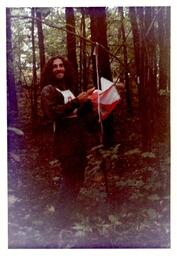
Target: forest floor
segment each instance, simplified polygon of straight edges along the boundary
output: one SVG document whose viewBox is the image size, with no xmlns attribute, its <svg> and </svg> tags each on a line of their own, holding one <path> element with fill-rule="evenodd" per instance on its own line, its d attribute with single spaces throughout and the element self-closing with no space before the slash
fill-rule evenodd
<svg viewBox="0 0 177 256">
<path fill-rule="evenodd" d="M 8 190 L 9 224 L 8 234 L 9 242 L 9 248 L 170 248 L 170 170 L 169 141 L 164 139 L 153 152 L 142 153 L 136 141 L 138 130 L 132 125 L 135 120 L 127 124 L 130 133 L 123 138 L 120 147 L 118 143 L 109 150 L 104 150 L 97 148 L 93 149 L 88 152 L 88 164 L 86 170 L 86 177 L 83 187 L 80 192 L 76 206 L 68 225 L 62 225 L 56 217 L 56 206 L 58 198 L 58 184 L 60 179 L 59 166 L 58 162 L 52 158 L 51 147 L 51 136 L 48 130 L 43 129 L 33 132 L 31 131 L 30 127 L 23 127 L 24 136 L 18 136 L 11 138 L 13 146 L 10 145 L 8 167 Z M 100 164 L 103 158 L 107 159 L 104 167 L 107 169 L 108 181 L 108 194 L 106 191 L 103 171 Z M 19 146 L 14 146 L 16 142 Z"/>
</svg>

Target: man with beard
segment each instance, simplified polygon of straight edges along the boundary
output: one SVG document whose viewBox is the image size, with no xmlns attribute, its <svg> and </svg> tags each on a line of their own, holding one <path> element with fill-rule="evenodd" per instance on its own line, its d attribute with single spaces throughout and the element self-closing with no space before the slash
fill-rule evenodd
<svg viewBox="0 0 177 256">
<path fill-rule="evenodd" d="M 93 111 L 92 104 L 88 97 L 93 93 L 94 88 L 89 89 L 87 92 L 81 92 L 76 98 L 73 93 L 73 86 L 74 82 L 73 77 L 73 71 L 69 62 L 63 56 L 57 56 L 50 59 L 46 65 L 41 77 L 41 84 L 42 90 L 41 97 L 43 110 L 47 118 L 53 121 L 54 137 L 54 147 L 55 157 L 60 161 L 62 170 L 63 180 L 60 189 L 58 204 L 61 211 L 65 209 L 69 210 L 74 203 L 76 199 L 84 180 L 84 174 L 86 163 L 86 148 L 84 131 L 86 127 L 83 120 L 84 120 L 86 116 L 95 121 L 98 119 L 97 114 Z"/>
</svg>

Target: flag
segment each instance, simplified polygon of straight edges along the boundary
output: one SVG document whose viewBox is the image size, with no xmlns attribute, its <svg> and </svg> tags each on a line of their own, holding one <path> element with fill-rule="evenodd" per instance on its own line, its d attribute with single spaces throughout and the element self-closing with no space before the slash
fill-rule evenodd
<svg viewBox="0 0 177 256">
<path fill-rule="evenodd" d="M 58 88 L 55 89 L 62 94 L 64 98 L 64 104 L 68 103 L 69 102 L 74 99 L 75 99 L 75 97 L 73 93 L 69 90 L 64 90 L 62 91 Z M 75 109 L 74 111 L 66 116 L 66 118 L 70 118 L 78 116 L 77 115 L 77 110 Z"/>
<path fill-rule="evenodd" d="M 120 96 L 116 88 L 114 83 L 102 77 L 101 80 L 101 90 L 95 90 L 90 97 L 90 99 L 92 102 L 93 106 L 99 110 L 100 111 L 101 119 L 103 120 L 107 117 L 108 117 L 111 112 L 112 112 L 120 101 Z"/>
<path fill-rule="evenodd" d="M 65 104 L 69 102 L 70 101 L 75 98 L 75 97 L 71 91 L 69 90 L 65 90 L 61 91 L 60 89 L 56 88 L 56 90 L 62 94 L 64 98 L 64 102 Z"/>
</svg>

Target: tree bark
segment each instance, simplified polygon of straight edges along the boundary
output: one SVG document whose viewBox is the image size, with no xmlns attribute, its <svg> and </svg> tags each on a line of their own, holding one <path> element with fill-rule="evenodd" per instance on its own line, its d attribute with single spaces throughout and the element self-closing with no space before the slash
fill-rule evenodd
<svg viewBox="0 0 177 256">
<path fill-rule="evenodd" d="M 142 139 L 142 147 L 143 151 L 150 151 L 151 149 L 151 143 L 150 130 L 151 128 L 149 124 L 149 112 L 150 108 L 149 103 L 149 94 L 147 80 L 148 65 L 147 60 L 147 45 L 145 39 L 145 22 L 144 7 L 139 7 L 138 6 L 137 11 L 139 17 L 140 37 L 140 82 L 141 90 L 140 101 L 142 102 L 140 112 L 141 119 Z"/>
<path fill-rule="evenodd" d="M 82 44 L 83 60 L 83 67 L 82 71 L 83 83 L 83 90 L 86 91 L 87 89 L 87 82 L 88 84 L 87 77 L 87 68 L 86 63 L 87 65 L 86 56 L 86 41 L 84 40 L 82 40 Z M 82 33 L 84 38 L 86 38 L 86 32 L 85 17 L 85 9 L 82 9 Z"/>
<path fill-rule="evenodd" d="M 152 143 L 155 130 L 154 131 L 155 126 L 155 122 L 157 122 L 157 117 L 156 113 L 157 109 L 157 95 L 156 72 L 157 72 L 156 65 L 156 45 L 154 33 L 154 24 L 150 24 L 152 23 L 154 13 L 153 12 L 154 9 L 151 7 L 137 7 L 137 13 L 139 17 L 140 42 L 140 51 L 139 55 L 140 61 L 140 71 L 139 69 L 140 75 L 140 91 L 139 95 L 140 107 L 140 112 L 142 132 L 142 145 L 143 151 L 152 151 Z"/>
<path fill-rule="evenodd" d="M 75 33 L 75 23 L 74 12 L 73 8 L 69 7 L 66 7 L 65 10 L 66 23 L 67 35 L 67 43 L 68 59 L 71 63 L 74 69 L 74 77 L 75 75 L 74 84 L 74 90 L 75 94 L 78 94 L 78 68 L 76 52 L 76 36 L 72 33 Z M 72 34 L 68 32 L 70 32 L 71 30 Z"/>
<path fill-rule="evenodd" d="M 35 42 L 34 28 L 35 24 L 35 8 L 33 8 L 31 9 L 32 21 L 32 27 L 31 31 L 32 39 L 32 64 L 33 68 L 32 73 L 33 73 L 32 84 L 32 121 L 35 121 L 37 118 L 37 81 L 36 64 L 36 56 L 35 49 L 36 51 Z"/>
<path fill-rule="evenodd" d="M 18 114 L 17 99 L 16 91 L 15 78 L 13 64 L 13 58 L 12 41 L 11 22 L 11 17 L 10 19 L 11 13 L 11 12 L 10 8 L 7 8 L 6 11 L 6 23 L 7 27 L 6 32 L 7 40 L 6 44 L 7 44 L 7 83 L 7 88 L 8 96 L 7 94 L 8 100 L 9 109 L 8 116 L 8 124 L 10 124 L 16 118 Z"/>
<path fill-rule="evenodd" d="M 108 50 L 107 33 L 106 10 L 105 7 L 91 7 L 90 9 L 89 7 L 89 11 L 91 22 L 91 40 L 96 43 L 103 45 Z M 109 79 L 107 80 L 112 80 L 111 67 L 110 69 L 109 55 L 102 47 L 98 46 L 98 59 L 99 77 L 103 77 Z M 93 75 L 94 83 L 96 86 L 96 70 L 95 61 L 93 61 Z"/>
<path fill-rule="evenodd" d="M 36 8 L 36 16 L 37 20 L 36 20 L 38 35 L 38 41 L 39 51 L 40 67 L 40 71 L 41 73 L 45 65 L 45 54 L 44 37 L 42 25 L 42 15 L 39 8 Z"/>
<path fill-rule="evenodd" d="M 169 43 L 170 33 L 170 29 L 167 29 L 168 25 L 169 19 L 168 15 L 166 13 L 166 9 L 165 7 L 161 7 L 161 9 L 159 13 L 158 23 L 159 39 L 159 88 L 162 89 L 167 89 L 168 85 L 168 72 L 167 72 L 169 64 L 169 56 L 168 51 L 169 53 L 169 47 L 167 47 L 168 41 Z"/>
<path fill-rule="evenodd" d="M 164 90 L 165 93 L 159 97 L 158 118 L 159 122 L 158 123 L 158 132 L 161 137 L 166 137 L 163 135 L 168 134 L 169 140 L 170 138 L 170 98 L 168 92 L 170 88 L 170 7 L 160 7 L 160 9 L 158 17 L 158 31 L 159 39 L 158 43 L 159 47 L 159 88 L 160 90 Z"/>
<path fill-rule="evenodd" d="M 171 9 L 170 7 L 166 7 L 166 20 L 165 24 L 166 36 L 166 43 L 167 59 L 167 71 L 166 69 L 167 75 L 167 88 L 169 91 L 170 87 L 170 53 L 171 37 L 170 29 L 171 25 Z"/>
<path fill-rule="evenodd" d="M 126 92 L 126 96 L 127 106 L 128 114 L 132 115 L 132 109 L 131 98 L 130 85 L 128 71 L 129 70 L 128 63 L 128 57 L 126 43 L 126 38 L 124 24 L 124 20 L 123 7 L 119 7 L 119 11 L 121 16 L 121 29 L 123 42 L 122 43 L 123 47 L 124 63 L 125 68 L 124 75 L 125 84 Z"/>
<path fill-rule="evenodd" d="M 150 111 L 149 116 L 150 128 L 151 132 L 150 136 L 152 141 L 153 141 L 157 134 L 158 126 L 158 117 L 157 113 L 158 107 L 157 84 L 157 78 L 156 80 L 157 74 L 157 41 L 155 35 L 155 27 L 153 23 L 152 27 L 151 25 L 152 21 L 156 15 L 155 8 L 151 7 L 147 7 L 145 8 L 146 22 L 146 32 L 148 28 L 148 32 L 149 31 L 145 39 L 147 41 L 148 45 L 147 53 L 148 71 L 149 76 L 147 76 L 147 82 L 149 93 L 148 92 L 149 97 L 148 102 L 149 100 Z M 150 25 L 152 29 L 150 29 Z"/>
<path fill-rule="evenodd" d="M 91 21 L 91 40 L 98 43 L 99 44 L 103 45 L 108 50 L 107 33 L 106 11 L 105 7 L 90 7 L 89 9 L 89 13 Z M 110 69 L 109 55 L 102 47 L 98 45 L 98 66 L 99 78 L 103 77 L 109 80 L 112 80 L 111 67 Z M 113 114 L 110 114 L 107 119 L 103 121 L 104 134 L 103 135 L 103 144 L 107 147 L 109 147 L 113 145 L 114 141 L 114 131 L 113 118 Z M 93 69 L 93 80 L 96 88 L 98 86 L 100 87 L 100 85 L 101 84 L 97 85 L 97 81 L 96 66 L 95 56 L 92 57 Z"/>
</svg>

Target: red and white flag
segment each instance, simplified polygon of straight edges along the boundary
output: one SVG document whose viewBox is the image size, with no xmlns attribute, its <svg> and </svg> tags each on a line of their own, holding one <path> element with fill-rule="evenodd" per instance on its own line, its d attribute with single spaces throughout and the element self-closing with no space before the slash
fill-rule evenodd
<svg viewBox="0 0 177 256">
<path fill-rule="evenodd" d="M 98 108 L 99 113 L 100 111 L 101 119 L 103 120 L 110 114 L 120 101 L 120 99 L 121 99 L 117 89 L 116 88 L 114 83 L 102 77 L 101 80 L 101 90 L 95 90 L 90 97 L 90 99 L 95 108 Z"/>
</svg>

